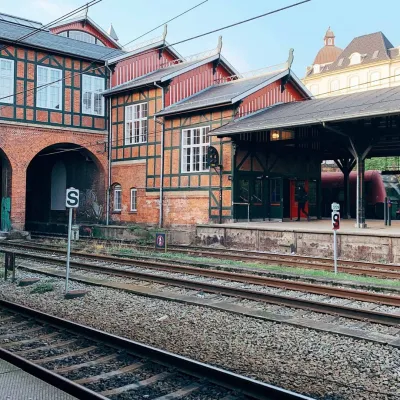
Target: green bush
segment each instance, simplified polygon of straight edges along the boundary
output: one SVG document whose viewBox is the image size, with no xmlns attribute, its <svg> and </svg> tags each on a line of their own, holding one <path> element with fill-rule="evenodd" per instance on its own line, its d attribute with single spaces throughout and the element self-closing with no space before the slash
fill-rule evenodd
<svg viewBox="0 0 400 400">
<path fill-rule="evenodd" d="M 50 283 L 42 283 L 37 285 L 31 290 L 31 294 L 42 294 L 48 292 L 50 292 L 54 290 L 54 286 Z"/>
</svg>

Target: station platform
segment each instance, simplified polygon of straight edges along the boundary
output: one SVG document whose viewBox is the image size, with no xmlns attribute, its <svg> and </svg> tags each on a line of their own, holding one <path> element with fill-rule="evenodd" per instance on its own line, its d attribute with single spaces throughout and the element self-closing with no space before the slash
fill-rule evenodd
<svg viewBox="0 0 400 400">
<path fill-rule="evenodd" d="M 333 234 L 330 218 L 321 220 L 283 221 L 262 221 L 199 225 L 196 226 L 196 236 L 197 244 L 206 246 L 213 245 L 221 245 L 227 248 L 282 253 L 286 253 L 322 257 L 333 257 Z M 361 229 L 355 227 L 355 220 L 342 220 L 340 229 L 338 233 L 338 256 L 344 259 L 394 263 L 400 263 L 400 221 L 394 219 L 391 226 L 385 226 L 383 220 L 367 220 L 367 228 Z"/>
<path fill-rule="evenodd" d="M 77 400 L 76 398 L 31 375 L 17 367 L 1 359 L 0 360 L 0 399 L 5 400 L 73 400 Z"/>
</svg>

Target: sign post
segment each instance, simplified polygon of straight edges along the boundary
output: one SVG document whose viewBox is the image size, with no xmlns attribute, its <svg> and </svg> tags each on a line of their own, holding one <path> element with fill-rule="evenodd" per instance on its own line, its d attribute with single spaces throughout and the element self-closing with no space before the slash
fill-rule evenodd
<svg viewBox="0 0 400 400">
<path fill-rule="evenodd" d="M 334 245 L 333 243 L 334 249 L 334 271 L 336 275 L 337 273 L 337 232 L 340 228 L 340 211 L 339 213 L 340 208 L 340 204 L 336 203 L 332 203 L 331 205 L 332 213 L 332 227 L 334 235 Z"/>
<path fill-rule="evenodd" d="M 66 295 L 68 292 L 69 275 L 70 269 L 70 256 L 71 240 L 72 220 L 72 216 L 73 208 L 77 208 L 79 205 L 79 190 L 71 187 L 66 190 L 66 206 L 69 210 L 68 234 L 67 255 L 66 275 L 65 290 Z"/>
</svg>

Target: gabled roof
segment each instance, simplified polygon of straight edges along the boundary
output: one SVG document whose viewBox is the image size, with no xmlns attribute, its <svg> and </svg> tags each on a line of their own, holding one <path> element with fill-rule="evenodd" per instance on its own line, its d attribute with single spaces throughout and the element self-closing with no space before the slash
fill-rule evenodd
<svg viewBox="0 0 400 400">
<path fill-rule="evenodd" d="M 247 116 L 231 122 L 212 131 L 212 135 L 220 136 L 282 128 L 289 128 L 321 124 L 324 122 L 334 122 L 348 120 L 381 116 L 400 113 L 400 86 L 397 87 L 373 90 L 360 93 L 356 93 L 320 99 L 314 99 L 297 102 L 278 104 Z"/>
<path fill-rule="evenodd" d="M 158 40 L 150 40 L 146 42 L 140 44 L 130 51 L 129 48 L 125 48 L 125 54 L 115 55 L 108 61 L 109 65 L 111 65 L 141 53 L 152 49 L 156 49 L 161 48 L 169 51 L 172 55 L 178 59 L 182 59 L 183 58 L 167 41 L 156 38 Z"/>
<path fill-rule="evenodd" d="M 394 47 L 392 44 L 382 32 L 373 33 L 354 38 L 350 43 L 337 57 L 334 62 L 323 67 L 318 75 L 322 73 L 342 70 L 350 66 L 350 56 L 355 53 L 358 53 L 362 55 L 361 63 L 356 65 L 364 65 L 390 59 L 390 49 Z M 307 76 L 313 75 L 313 71 L 311 68 Z"/>
<path fill-rule="evenodd" d="M 40 22 L 27 19 L 7 14 L 3 13 L 0 13 L 0 20 L 8 22 L 10 22 L 29 27 L 35 28 L 39 28 L 43 29 L 43 24 Z"/>
<path fill-rule="evenodd" d="M 33 28 L 3 21 L 0 21 L 0 41 L 8 42 L 12 43 L 16 41 L 22 45 L 30 47 L 47 50 L 60 54 L 65 54 L 84 59 L 105 61 L 112 55 L 124 53 L 118 49 L 111 49 L 107 47 L 96 45 L 71 39 L 61 36 L 52 34 L 46 31 L 37 31 Z M 32 35 L 23 40 L 17 40 L 20 38 L 33 32 L 36 32 Z"/>
<path fill-rule="evenodd" d="M 122 47 L 116 40 L 117 36 L 111 24 L 110 30 L 112 27 L 112 32 L 110 33 L 107 32 L 102 28 L 93 20 L 88 16 L 84 14 L 83 15 L 79 15 L 66 20 L 63 20 L 56 24 L 52 25 L 50 29 L 57 28 L 68 25 L 72 23 L 83 21 L 90 24 L 105 37 L 113 43 L 117 48 L 121 49 Z"/>
<path fill-rule="evenodd" d="M 195 94 L 160 111 L 155 115 L 161 116 L 190 111 L 207 107 L 229 104 L 233 104 L 268 85 L 288 75 L 289 69 L 277 71 L 251 78 L 233 80 L 226 83 L 216 84 L 205 89 Z M 306 97 L 312 97 L 312 95 L 295 75 L 290 71 L 291 80 L 302 90 Z"/>
<path fill-rule="evenodd" d="M 199 60 L 195 60 L 187 62 L 182 62 L 174 65 L 159 69 L 125 83 L 121 84 L 103 92 L 105 96 L 141 87 L 149 85 L 156 83 L 160 83 L 165 82 L 175 77 L 193 69 L 218 59 L 220 56 L 218 53 L 213 55 Z M 224 62 L 222 55 L 221 57 L 221 61 Z"/>
</svg>

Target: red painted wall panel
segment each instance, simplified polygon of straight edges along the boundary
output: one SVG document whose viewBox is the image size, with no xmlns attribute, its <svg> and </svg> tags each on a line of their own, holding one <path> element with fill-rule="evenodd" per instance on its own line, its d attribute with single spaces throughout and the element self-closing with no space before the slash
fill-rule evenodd
<svg viewBox="0 0 400 400">
<path fill-rule="evenodd" d="M 162 67 L 171 65 L 175 59 L 172 54 L 167 51 L 163 51 L 160 58 L 158 49 L 155 49 L 136 55 L 117 63 L 112 79 L 112 85 L 113 87 L 129 81 L 136 78 L 154 71 Z"/>
<path fill-rule="evenodd" d="M 275 104 L 281 102 L 283 103 L 301 100 L 305 97 L 297 91 L 294 86 L 290 83 L 286 84 L 285 90 L 281 93 L 281 80 L 280 80 L 269 85 L 246 97 L 243 101 L 239 108 L 238 113 L 238 117 L 244 116 L 261 109 Z"/>
<path fill-rule="evenodd" d="M 208 87 L 230 75 L 223 66 L 219 65 L 214 74 L 212 61 L 204 65 L 182 74 L 174 78 L 165 97 L 165 106 L 168 106 L 192 95 Z"/>
</svg>

